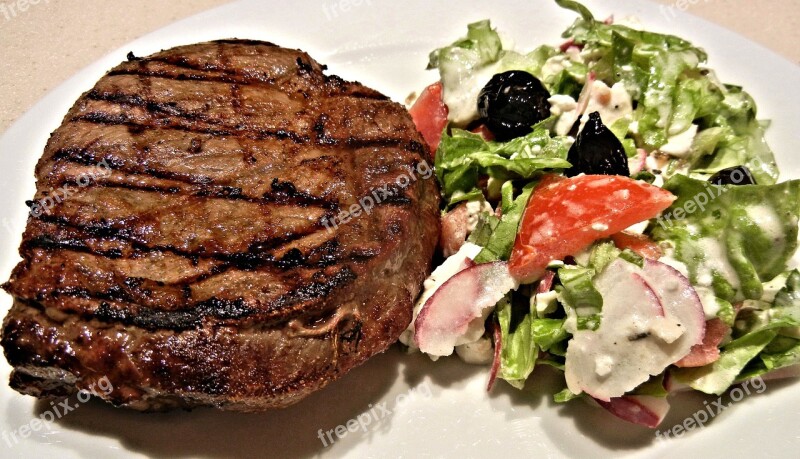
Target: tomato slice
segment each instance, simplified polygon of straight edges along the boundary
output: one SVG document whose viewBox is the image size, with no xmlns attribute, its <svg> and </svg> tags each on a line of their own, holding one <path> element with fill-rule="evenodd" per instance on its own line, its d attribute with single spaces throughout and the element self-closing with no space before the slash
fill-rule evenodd
<svg viewBox="0 0 800 459">
<path fill-rule="evenodd" d="M 622 176 L 582 175 L 570 178 L 551 175 L 545 176 L 532 195 L 524 212 L 509 263 L 511 274 L 521 282 L 528 283 L 537 280 L 544 274 L 546 266 L 553 260 L 560 260 L 569 255 L 573 255 L 590 246 L 594 241 L 608 237 L 634 224 L 654 217 L 667 208 L 676 199 L 671 193 L 658 187 Z"/>
<path fill-rule="evenodd" d="M 443 88 L 441 82 L 437 82 L 425 88 L 409 111 L 417 129 L 422 135 L 434 156 L 441 140 L 442 132 L 447 124 L 448 108 L 444 103 L 442 96 Z"/>
<path fill-rule="evenodd" d="M 663 254 L 663 253 L 660 247 L 646 235 L 629 233 L 624 231 L 610 236 L 617 248 L 624 250 L 629 249 L 644 257 L 655 260 L 659 259 Z"/>
<path fill-rule="evenodd" d="M 480 124 L 479 126 L 471 130 L 471 132 L 481 135 L 485 141 L 492 141 L 496 139 L 493 134 L 485 124 Z"/>
</svg>

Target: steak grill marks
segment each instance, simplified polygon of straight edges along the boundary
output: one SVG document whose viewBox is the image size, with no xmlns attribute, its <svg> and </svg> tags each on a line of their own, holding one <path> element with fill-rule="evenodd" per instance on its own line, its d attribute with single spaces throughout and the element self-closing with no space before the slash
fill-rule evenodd
<svg viewBox="0 0 800 459">
<path fill-rule="evenodd" d="M 85 143 L 72 141 L 46 153 L 40 165 L 50 162 L 54 170 L 60 164 L 92 166 L 104 161 L 115 171 L 130 179 L 120 184 L 94 179 L 88 187 L 102 187 L 112 194 L 115 189 L 134 190 L 154 195 L 153 204 L 168 195 L 190 196 L 193 203 L 213 199 L 285 206 L 299 209 L 320 208 L 328 219 L 346 205 L 334 196 L 320 196 L 301 190 L 290 180 L 272 177 L 268 190 L 259 197 L 248 196 L 246 190 L 204 177 L 147 166 L 147 156 L 150 146 L 136 143 L 137 135 L 150 130 L 173 130 L 202 135 L 221 142 L 234 142 L 238 139 L 263 140 L 270 139 L 301 145 L 313 145 L 320 150 L 397 147 L 414 163 L 425 155 L 425 147 L 405 134 L 395 137 L 377 128 L 364 138 L 351 135 L 349 129 L 341 136 L 336 127 L 361 119 L 369 129 L 382 112 L 392 109 L 392 104 L 377 92 L 314 72 L 314 64 L 297 57 L 296 69 L 277 76 L 243 73 L 229 65 L 224 41 L 218 43 L 218 64 L 199 65 L 187 58 L 156 57 L 131 60 L 111 71 L 105 78 L 118 77 L 140 91 L 129 94 L 123 85 L 111 91 L 98 89 L 103 81 L 82 97 L 60 130 L 83 123 L 105 126 L 126 125 L 134 142 L 130 146 L 144 159 L 137 168 L 126 165 L 102 149 L 102 136 Z M 59 238 L 42 235 L 26 239 L 21 249 L 24 257 L 34 249 L 73 251 L 115 260 L 140 257 L 151 252 L 167 252 L 190 260 L 211 259 L 220 262 L 205 272 L 183 279 L 175 285 L 190 292 L 191 285 L 232 270 L 291 270 L 299 267 L 323 270 L 332 265 L 344 265 L 335 274 L 305 283 L 277 298 L 269 308 L 280 309 L 324 297 L 354 281 L 357 275 L 348 265 L 365 261 L 378 254 L 374 251 L 357 249 L 343 251 L 334 233 L 304 251 L 287 247 L 301 239 L 322 231 L 321 220 L 299 232 L 290 231 L 262 240 L 253 240 L 244 252 L 184 250 L 170 244 L 150 244 L 137 238 L 129 229 L 103 219 L 90 224 L 76 222 L 58 206 L 37 218 L 73 233 L 75 237 Z M 176 311 L 139 307 L 134 312 L 109 302 L 123 303 L 128 299 L 119 292 L 98 292 L 69 288 L 52 290 L 51 296 L 65 295 L 97 300 L 99 305 L 94 312 L 96 319 L 151 329 L 161 328 L 179 330 L 196 327 L 208 316 L 220 320 L 246 318 L 261 311 L 241 298 L 231 300 L 212 297 Z M 301 121 L 282 128 L 272 129 L 264 127 L 258 113 L 248 113 L 242 90 L 249 87 L 294 90 L 306 98 L 310 92 L 327 91 L 332 106 L 362 100 L 367 112 L 349 111 L 335 120 L 321 107 L 305 106 L 299 114 L 309 119 L 306 128 Z M 182 106 L 194 101 L 177 99 L 164 102 L 155 99 L 153 85 L 154 80 L 185 82 L 197 85 L 227 85 L 229 106 L 221 106 L 217 100 L 206 103 L 207 112 Z M 79 186 L 73 177 L 55 178 L 45 166 L 40 172 L 40 192 L 48 187 Z M 107 242 L 118 241 L 125 247 L 102 250 L 86 243 L 85 237 Z M 407 206 L 412 202 L 398 193 L 397 199 L 384 201 L 383 205 Z M 188 153 L 203 154 L 203 144 L 193 138 Z M 156 179 L 177 183 L 167 188 L 156 183 Z M 14 293 L 14 278 L 5 287 Z M 34 302 L 38 298 L 19 298 Z"/>
</svg>

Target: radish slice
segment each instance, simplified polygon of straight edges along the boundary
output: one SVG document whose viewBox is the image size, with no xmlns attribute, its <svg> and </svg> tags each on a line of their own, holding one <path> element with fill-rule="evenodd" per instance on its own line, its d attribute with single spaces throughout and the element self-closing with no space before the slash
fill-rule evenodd
<svg viewBox="0 0 800 459">
<path fill-rule="evenodd" d="M 617 417 L 631 423 L 644 426 L 652 429 L 657 427 L 663 420 L 670 409 L 670 405 L 665 397 L 628 395 L 626 396 L 613 398 L 608 401 L 596 400 L 599 405 Z"/>
<path fill-rule="evenodd" d="M 646 169 L 646 164 L 647 154 L 646 150 L 642 149 L 637 149 L 637 155 L 629 160 L 629 167 L 630 175 L 633 176 Z"/>
<path fill-rule="evenodd" d="M 474 259 L 480 252 L 482 248 L 472 243 L 466 242 L 455 254 L 447 258 L 441 265 L 437 267 L 423 283 L 424 290 L 418 299 L 414 307 L 412 320 L 404 331 L 400 334 L 399 341 L 408 346 L 412 350 L 416 348 L 414 336 L 415 334 L 415 321 L 424 305 L 443 284 L 457 273 L 475 265 Z"/>
<path fill-rule="evenodd" d="M 433 356 L 447 356 L 452 354 L 455 346 L 478 340 L 484 334 L 484 323 L 492 309 L 509 291 L 518 287 L 517 282 L 510 275 L 506 262 L 494 262 L 473 266 L 460 272 L 451 278 L 434 293 L 423 306 L 415 322 L 415 341 L 420 350 Z"/>
<path fill-rule="evenodd" d="M 594 398 L 606 402 L 624 395 L 646 381 L 653 375 L 661 374 L 666 367 L 686 356 L 694 345 L 702 341 L 706 329 L 702 305 L 688 280 L 675 270 L 661 263 L 647 260 L 643 268 L 617 258 L 593 282 L 603 298 L 601 325 L 597 330 L 576 330 L 568 346 L 565 367 L 565 375 L 569 389 L 574 393 L 586 392 Z"/>
<path fill-rule="evenodd" d="M 685 329 L 685 340 L 693 346 L 702 343 L 705 336 L 706 326 L 705 313 L 700 298 L 688 279 L 673 267 L 657 261 L 646 259 L 644 265 L 644 278 L 657 293 L 667 316 L 676 318 Z M 688 352 L 682 356 L 687 356 Z"/>
</svg>

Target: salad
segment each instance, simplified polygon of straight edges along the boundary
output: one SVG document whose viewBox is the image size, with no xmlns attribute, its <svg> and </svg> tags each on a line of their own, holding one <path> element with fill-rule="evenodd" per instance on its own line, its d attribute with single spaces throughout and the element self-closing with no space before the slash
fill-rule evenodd
<svg viewBox="0 0 800 459">
<path fill-rule="evenodd" d="M 800 271 L 788 267 L 797 248 L 800 207 L 800 180 L 778 182 L 778 168 L 763 135 L 769 123 L 758 119 L 755 101 L 741 87 L 722 83 L 706 65 L 705 51 L 678 37 L 645 31 L 611 20 L 599 21 L 578 1 L 555 0 L 579 15 L 559 46 L 541 46 L 527 53 L 515 52 L 487 20 L 468 25 L 467 36 L 430 53 L 429 69 L 437 69 L 441 79 L 422 92 L 409 111 L 435 155 L 435 168 L 444 200 L 441 245 L 445 258 L 427 280 L 402 343 L 435 359 L 455 353 L 469 363 L 490 364 L 489 390 L 498 379 L 522 389 L 536 365 L 548 365 L 564 373 L 565 389 L 553 396 L 560 403 L 579 398 L 592 400 L 621 419 L 654 428 L 665 418 L 670 393 L 690 389 L 718 395 L 751 378 L 794 376 L 800 366 Z"/>
</svg>

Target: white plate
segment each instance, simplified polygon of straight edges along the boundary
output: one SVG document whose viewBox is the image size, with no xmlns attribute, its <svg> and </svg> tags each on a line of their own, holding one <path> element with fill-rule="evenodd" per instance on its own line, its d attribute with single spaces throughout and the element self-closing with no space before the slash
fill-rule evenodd
<svg viewBox="0 0 800 459">
<path fill-rule="evenodd" d="M 677 439 L 659 441 L 652 431 L 630 425 L 579 402 L 563 406 L 554 405 L 549 394 L 558 383 L 552 373 L 537 370 L 524 393 L 516 391 L 501 382 L 489 396 L 484 391 L 487 371 L 452 359 L 433 363 L 421 356 L 405 356 L 394 348 L 290 409 L 262 414 L 234 414 L 205 409 L 164 414 L 142 414 L 95 403 L 83 404 L 48 427 L 20 440 L 20 428 L 51 407 L 0 387 L 1 445 L 2 457 L 139 457 L 152 456 L 291 457 L 316 455 L 372 457 L 421 456 L 596 457 L 600 456 L 749 457 L 786 456 L 800 449 L 796 423 L 800 412 L 800 391 L 794 382 L 767 382 L 767 392 L 747 396 L 707 424 Z M 576 18 L 548 1 L 458 1 L 427 1 L 331 0 L 323 3 L 240 1 L 185 20 L 136 41 L 87 68 L 48 95 L 12 127 L 0 141 L 0 168 L 6 178 L 0 224 L 2 235 L 0 278 L 5 281 L 17 260 L 16 253 L 26 216 L 24 201 L 34 195 L 33 168 L 49 135 L 77 97 L 130 51 L 140 56 L 179 44 L 226 37 L 265 39 L 284 46 L 302 48 L 343 78 L 358 79 L 399 101 L 438 77 L 424 70 L 429 51 L 464 34 L 466 23 L 486 17 L 516 41 L 519 49 L 529 49 L 541 43 L 559 43 L 559 34 Z M 637 15 L 647 28 L 683 35 L 706 48 L 722 80 L 744 85 L 759 103 L 761 117 L 774 120 L 768 136 L 785 177 L 800 177 L 800 157 L 796 154 L 795 131 L 800 125 L 800 70 L 771 52 L 732 33 L 688 15 L 671 16 L 652 3 L 609 0 L 588 2 L 598 17 Z M 673 410 L 663 426 L 674 427 L 714 398 L 688 395 L 673 398 Z M 317 435 L 358 417 L 372 423 L 363 431 L 350 432 L 326 447 Z M 11 370 L 3 358 L 0 377 L 5 382 Z M 3 294 L 0 310 L 7 310 L 11 299 Z M 13 431 L 19 442 L 10 439 Z"/>
</svg>

